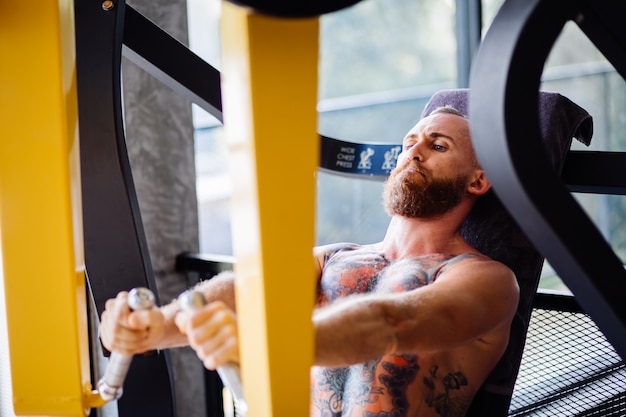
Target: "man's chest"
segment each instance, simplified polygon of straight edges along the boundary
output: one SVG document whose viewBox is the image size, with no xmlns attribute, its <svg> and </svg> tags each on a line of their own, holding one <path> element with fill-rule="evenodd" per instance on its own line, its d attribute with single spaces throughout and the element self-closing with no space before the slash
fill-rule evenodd
<svg viewBox="0 0 626 417">
<path fill-rule="evenodd" d="M 344 253 L 340 252 L 328 258 L 323 270 L 319 290 L 321 304 L 329 303 L 336 299 L 353 294 L 368 293 L 385 293 L 409 291 L 432 283 L 444 271 L 445 267 L 454 256 L 441 254 L 394 260 L 390 260 L 379 254 L 354 252 Z"/>
</svg>

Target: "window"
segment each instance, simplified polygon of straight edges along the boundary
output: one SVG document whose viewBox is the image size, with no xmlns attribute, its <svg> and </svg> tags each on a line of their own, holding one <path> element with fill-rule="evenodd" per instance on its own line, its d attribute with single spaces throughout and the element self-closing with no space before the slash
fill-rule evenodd
<svg viewBox="0 0 626 417">
<path fill-rule="evenodd" d="M 456 78 L 455 14 L 454 1 L 426 0 L 418 2 L 407 0 L 367 0 L 346 9 L 321 17 L 320 41 L 319 132 L 326 136 L 348 141 L 367 143 L 400 143 L 405 134 L 417 121 L 424 106 L 432 94 L 439 89 L 455 87 Z M 319 244 L 341 241 L 371 243 L 382 239 L 389 219 L 382 207 L 382 182 L 365 179 L 346 178 L 330 174 L 318 173 L 317 238 Z"/>
</svg>

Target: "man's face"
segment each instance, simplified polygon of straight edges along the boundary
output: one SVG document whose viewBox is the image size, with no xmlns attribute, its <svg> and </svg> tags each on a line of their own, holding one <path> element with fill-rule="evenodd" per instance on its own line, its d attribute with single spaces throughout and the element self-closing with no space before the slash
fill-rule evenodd
<svg viewBox="0 0 626 417">
<path fill-rule="evenodd" d="M 389 214 L 415 218 L 431 218 L 445 213 L 457 205 L 466 194 L 471 174 L 476 167 L 476 163 L 470 141 L 467 120 L 458 116 L 447 114 L 437 114 L 423 119 L 408 133 L 403 142 L 403 151 L 399 157 L 397 167 L 393 170 L 385 184 L 384 193 L 384 207 Z"/>
</svg>

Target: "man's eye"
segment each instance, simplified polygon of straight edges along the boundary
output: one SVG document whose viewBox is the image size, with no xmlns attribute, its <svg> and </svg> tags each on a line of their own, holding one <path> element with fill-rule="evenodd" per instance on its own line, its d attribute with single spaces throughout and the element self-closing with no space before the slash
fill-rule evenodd
<svg viewBox="0 0 626 417">
<path fill-rule="evenodd" d="M 446 150 L 446 147 L 442 145 L 436 144 L 432 146 L 435 151 L 442 152 Z"/>
</svg>

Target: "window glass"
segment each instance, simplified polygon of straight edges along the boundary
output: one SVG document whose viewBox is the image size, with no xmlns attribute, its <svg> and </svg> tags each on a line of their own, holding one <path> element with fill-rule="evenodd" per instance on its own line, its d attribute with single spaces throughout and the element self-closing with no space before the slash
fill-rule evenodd
<svg viewBox="0 0 626 417">
<path fill-rule="evenodd" d="M 221 126 L 196 129 L 195 139 L 197 179 L 196 183 L 198 204 L 199 224 L 200 252 L 221 255 L 232 255 L 232 243 L 230 225 L 230 199 L 232 192 L 232 185 L 228 163 L 228 150 L 223 128 Z"/>
<path fill-rule="evenodd" d="M 195 131 L 195 155 L 199 224 L 200 252 L 221 255 L 232 255 L 232 243 L 230 225 L 230 199 L 232 187 L 229 173 L 227 144 L 221 123 L 211 115 L 193 104 L 193 111 Z M 221 0 L 187 0 L 190 50 L 219 70 L 220 66 L 220 41 L 219 24 L 221 12 Z"/>
<path fill-rule="evenodd" d="M 370 143 L 400 143 L 405 134 L 417 121 L 426 102 L 437 89 L 454 87 L 456 76 L 456 61 L 454 0 L 426 0 L 418 2 L 410 0 L 367 0 L 338 12 L 322 16 L 320 20 L 320 39 L 319 132 L 324 135 L 351 142 Z M 348 178 L 332 174 L 318 173 L 317 238 L 319 244 L 341 241 L 367 243 L 382 240 L 389 219 L 382 207 L 382 181 Z"/>
<path fill-rule="evenodd" d="M 423 85 L 454 81 L 455 63 L 454 0 L 367 0 L 345 9 L 322 16 L 320 20 L 320 98 L 342 97 L 367 93 L 410 88 Z"/>
<path fill-rule="evenodd" d="M 495 17 L 500 8 L 504 2 L 504 0 L 482 0 L 481 4 L 482 10 L 482 24 L 483 28 L 482 30 L 484 34 L 491 23 Z"/>
</svg>

